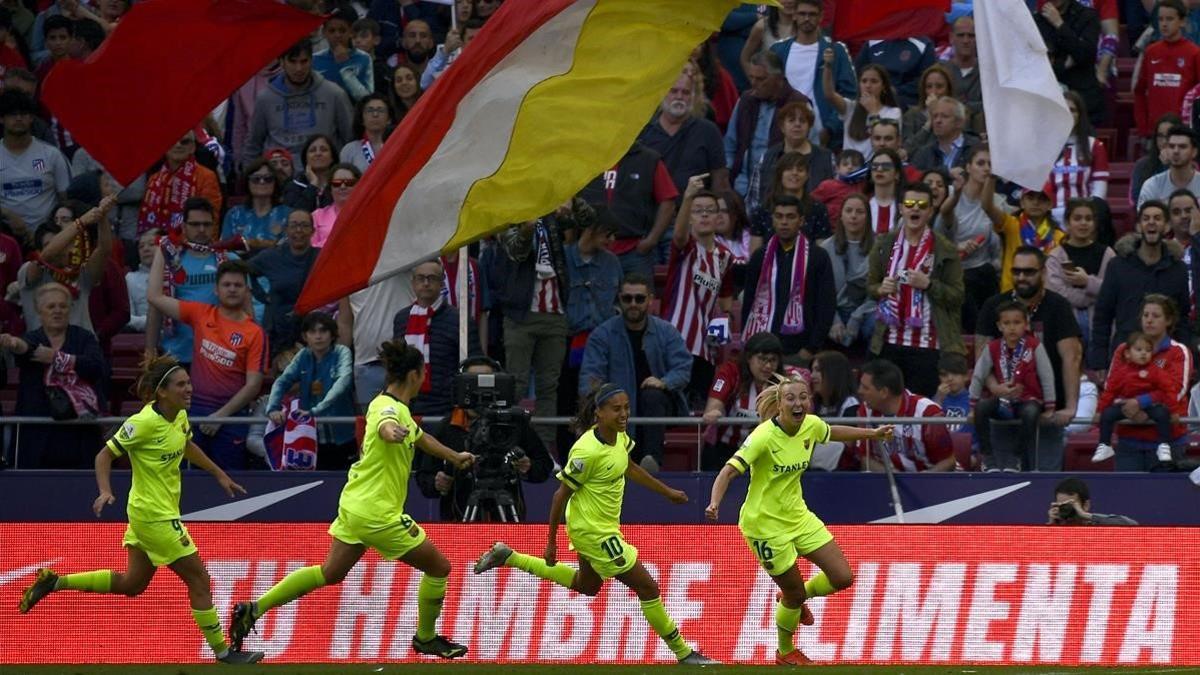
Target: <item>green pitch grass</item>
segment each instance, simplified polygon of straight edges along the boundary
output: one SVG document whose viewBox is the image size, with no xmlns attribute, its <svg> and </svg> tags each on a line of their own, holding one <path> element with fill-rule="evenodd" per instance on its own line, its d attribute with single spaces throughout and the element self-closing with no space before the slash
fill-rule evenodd
<svg viewBox="0 0 1200 675">
<path fill-rule="evenodd" d="M 382 673 L 401 675 L 546 675 L 566 673 L 573 675 L 658 675 L 662 673 L 675 673 L 681 675 L 732 675 L 745 674 L 764 675 L 771 672 L 811 672 L 817 675 L 1069 675 L 1077 673 L 1116 673 L 1120 675 L 1200 673 L 1200 667 L 1167 666 L 1122 668 L 1108 667 L 1077 668 L 1046 666 L 1004 667 L 960 666 L 812 666 L 801 669 L 778 669 L 760 666 L 743 666 L 682 667 L 669 665 L 645 666 L 579 665 L 570 664 L 554 665 L 505 665 L 435 663 L 431 664 L 367 664 L 281 665 L 234 667 L 219 665 L 147 666 L 112 665 L 106 666 L 70 665 L 40 666 L 0 666 L 0 675 L 188 675 L 219 672 L 231 675 L 352 675 Z"/>
</svg>

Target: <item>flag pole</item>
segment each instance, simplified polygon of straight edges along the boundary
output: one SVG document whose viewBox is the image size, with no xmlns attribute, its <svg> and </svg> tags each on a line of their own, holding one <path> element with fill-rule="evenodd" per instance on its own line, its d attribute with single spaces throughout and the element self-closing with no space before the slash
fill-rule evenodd
<svg viewBox="0 0 1200 675">
<path fill-rule="evenodd" d="M 455 293 L 457 297 L 457 303 L 459 310 L 459 359 L 460 363 L 468 357 L 468 330 L 471 317 L 471 309 L 469 296 L 468 279 L 470 272 L 469 249 L 465 246 L 458 250 L 458 256 Z"/>
<path fill-rule="evenodd" d="M 451 26 L 452 30 L 456 31 L 458 30 L 457 13 L 457 2 L 451 4 Z"/>
</svg>

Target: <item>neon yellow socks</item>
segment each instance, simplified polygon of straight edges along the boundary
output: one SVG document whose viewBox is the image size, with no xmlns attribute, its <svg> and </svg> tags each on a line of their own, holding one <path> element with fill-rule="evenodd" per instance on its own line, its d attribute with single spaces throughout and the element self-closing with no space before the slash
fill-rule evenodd
<svg viewBox="0 0 1200 675">
<path fill-rule="evenodd" d="M 205 610 L 192 609 L 193 618 L 216 657 L 220 658 L 228 653 L 228 646 L 225 639 L 217 612 L 215 608 L 211 607 Z"/>
<path fill-rule="evenodd" d="M 434 577 L 424 574 L 419 584 L 417 597 L 418 603 L 418 622 L 416 634 L 416 639 L 422 642 L 426 642 L 436 637 L 436 622 L 441 612 L 444 597 L 446 592 L 447 578 L 443 577 Z"/>
<path fill-rule="evenodd" d="M 516 568 L 540 578 L 548 580 L 567 588 L 571 587 L 576 572 L 574 568 L 561 563 L 551 566 L 547 565 L 542 558 L 515 552 L 513 552 L 505 562 L 505 566 Z"/>
<path fill-rule="evenodd" d="M 667 613 L 660 597 L 649 600 L 640 600 L 641 609 L 648 623 L 663 640 L 675 655 L 677 659 L 681 659 L 689 655 L 692 651 L 682 637 L 674 622 Z"/>
<path fill-rule="evenodd" d="M 107 593 L 111 591 L 113 572 L 109 570 L 96 570 L 92 571 L 77 573 L 60 576 L 55 586 L 55 590 L 72 590 L 99 593 Z"/>
<path fill-rule="evenodd" d="M 837 589 L 835 589 L 824 572 L 820 572 L 805 582 L 805 592 L 807 598 L 821 597 L 835 593 Z"/>
<path fill-rule="evenodd" d="M 296 570 L 281 580 L 260 597 L 255 603 L 254 614 L 256 619 L 260 617 L 273 608 L 290 602 L 311 591 L 326 585 L 326 581 L 320 566 L 315 565 Z"/>
<path fill-rule="evenodd" d="M 802 607 L 788 608 L 780 600 L 776 605 L 775 617 L 777 628 L 779 651 L 780 655 L 785 655 L 795 650 L 793 638 L 798 626 L 802 612 Z"/>
</svg>

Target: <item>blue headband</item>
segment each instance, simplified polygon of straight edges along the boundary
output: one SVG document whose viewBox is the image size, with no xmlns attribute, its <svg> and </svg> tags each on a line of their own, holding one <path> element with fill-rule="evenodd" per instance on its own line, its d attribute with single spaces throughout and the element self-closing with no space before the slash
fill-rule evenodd
<svg viewBox="0 0 1200 675">
<path fill-rule="evenodd" d="M 597 391 L 595 398 L 595 403 L 598 408 L 601 405 L 609 399 L 619 394 L 625 394 L 626 392 L 620 387 L 614 384 L 607 384 Z"/>
</svg>

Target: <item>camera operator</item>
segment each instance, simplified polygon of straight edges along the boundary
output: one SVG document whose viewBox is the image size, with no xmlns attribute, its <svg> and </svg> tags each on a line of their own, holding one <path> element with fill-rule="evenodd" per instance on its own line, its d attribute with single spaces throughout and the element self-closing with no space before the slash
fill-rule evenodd
<svg viewBox="0 0 1200 675">
<path fill-rule="evenodd" d="M 415 477 L 423 496 L 440 499 L 440 516 L 442 521 L 461 521 L 466 513 L 467 503 L 475 485 L 474 468 L 458 471 L 448 463 L 423 454 L 417 460 Z M 554 463 L 541 439 L 527 423 L 520 427 L 516 451 L 511 454 L 518 455 L 510 462 L 518 478 L 509 484 L 518 518 L 523 521 L 526 515 L 521 482 L 542 483 L 553 473 Z M 434 437 L 451 449 L 464 452 L 470 442 L 470 425 L 481 416 L 478 410 L 454 407 L 448 418 L 429 431 Z M 497 362 L 487 356 L 471 356 L 460 365 L 459 373 L 471 374 L 495 374 L 503 371 Z M 493 508 L 481 508 L 485 519 L 493 519 L 495 512 Z"/>
<path fill-rule="evenodd" d="M 1125 516 L 1094 513 L 1090 512 L 1091 507 L 1089 489 L 1086 483 L 1080 479 L 1071 477 L 1060 481 L 1055 488 L 1055 497 L 1048 511 L 1048 525 L 1098 525 L 1137 526 L 1137 522 Z"/>
</svg>

